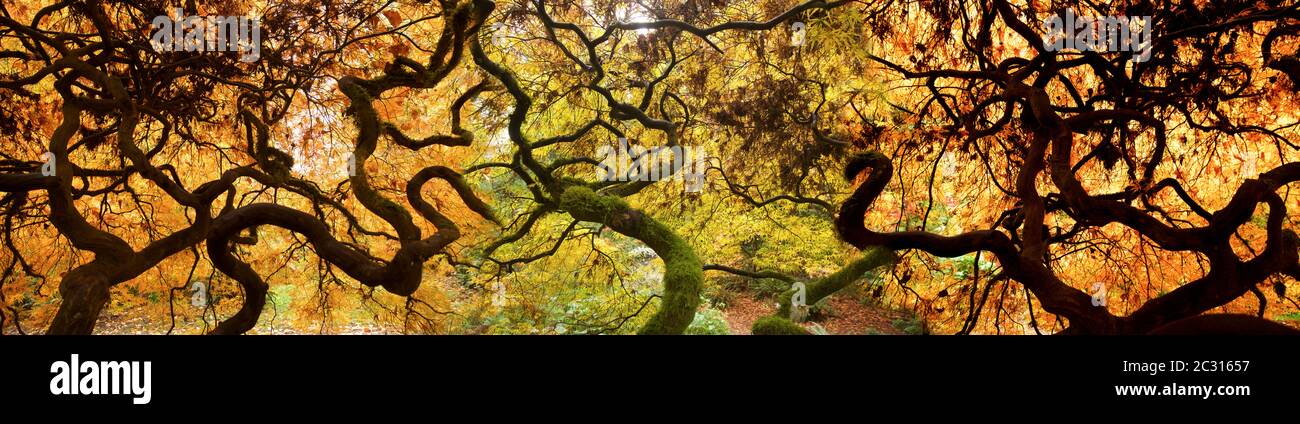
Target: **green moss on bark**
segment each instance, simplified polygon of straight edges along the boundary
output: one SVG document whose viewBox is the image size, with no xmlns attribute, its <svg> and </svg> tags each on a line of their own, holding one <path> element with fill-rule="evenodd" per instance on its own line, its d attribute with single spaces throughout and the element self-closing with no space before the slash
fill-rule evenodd
<svg viewBox="0 0 1300 424">
<path fill-rule="evenodd" d="M 755 321 L 751 328 L 754 335 L 812 335 L 807 330 L 787 319 L 779 316 L 766 316 Z"/>
<path fill-rule="evenodd" d="M 615 231 L 645 243 L 664 261 L 666 269 L 663 278 L 663 291 L 659 309 L 637 333 L 643 334 L 682 334 L 693 320 L 700 303 L 700 294 L 703 284 L 703 273 L 702 264 L 692 247 L 670 229 L 637 209 L 632 208 L 620 197 L 596 193 L 590 187 L 574 185 L 566 188 L 560 195 L 560 207 L 576 219 L 604 224 Z"/>
<path fill-rule="evenodd" d="M 812 305 L 852 284 L 873 269 L 891 264 L 897 259 L 893 251 L 882 247 L 876 247 L 866 250 L 864 254 L 831 275 L 818 280 L 806 283 L 806 304 Z M 794 293 L 793 287 L 779 295 L 780 307 L 775 316 L 784 317 L 789 317 L 791 297 Z"/>
</svg>

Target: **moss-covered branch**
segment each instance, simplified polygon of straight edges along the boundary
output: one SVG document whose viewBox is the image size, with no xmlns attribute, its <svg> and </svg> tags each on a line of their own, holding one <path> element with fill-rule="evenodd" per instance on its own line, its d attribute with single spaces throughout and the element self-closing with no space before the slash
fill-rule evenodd
<svg viewBox="0 0 1300 424">
<path fill-rule="evenodd" d="M 806 289 L 806 304 L 811 305 L 849 286 L 871 270 L 892 264 L 897 259 L 893 251 L 882 247 L 875 247 L 867 250 L 859 257 L 829 276 L 805 284 Z M 774 315 L 760 319 L 753 324 L 752 331 L 755 335 L 772 334 L 808 334 L 803 328 L 787 319 L 790 313 L 791 298 L 796 289 L 792 288 L 778 295 L 780 305 Z M 794 332 L 794 328 L 798 328 L 799 332 Z"/>
<path fill-rule="evenodd" d="M 868 272 L 876 268 L 892 264 L 897 259 L 892 250 L 877 247 L 866 250 L 863 255 L 857 258 L 834 273 L 821 279 L 805 283 L 806 289 L 806 304 L 812 305 L 848 286 L 858 280 Z M 795 290 L 792 288 L 779 295 L 780 307 L 776 314 L 783 317 L 789 316 L 791 297 Z"/>
</svg>

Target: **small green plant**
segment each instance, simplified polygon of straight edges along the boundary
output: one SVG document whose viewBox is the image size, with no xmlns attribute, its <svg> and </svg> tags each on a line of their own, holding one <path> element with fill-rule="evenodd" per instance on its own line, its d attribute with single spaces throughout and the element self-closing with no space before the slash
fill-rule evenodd
<svg viewBox="0 0 1300 424">
<path fill-rule="evenodd" d="M 782 317 L 772 315 L 761 318 L 755 321 L 752 327 L 752 333 L 756 335 L 806 335 L 810 334 L 806 329 Z"/>
<path fill-rule="evenodd" d="M 829 297 L 820 300 L 811 306 L 810 311 L 810 317 L 813 319 L 820 319 L 832 317 L 836 315 L 836 312 L 834 308 L 828 301 Z"/>
<path fill-rule="evenodd" d="M 736 297 L 735 291 L 727 284 L 722 284 L 714 283 L 705 285 L 702 295 L 707 305 L 712 308 L 719 309 L 725 309 L 729 305 L 733 303 Z"/>
<path fill-rule="evenodd" d="M 706 308 L 697 312 L 693 320 L 686 330 L 684 334 L 689 335 L 726 335 L 730 334 L 725 316 L 721 311 L 711 308 Z"/>
<path fill-rule="evenodd" d="M 910 317 L 891 320 L 891 323 L 894 327 L 906 334 L 913 335 L 920 335 L 929 334 L 924 321 L 918 317 Z"/>
<path fill-rule="evenodd" d="M 749 284 L 749 288 L 763 298 L 773 298 L 790 289 L 791 283 L 776 279 L 770 279 L 764 278 L 752 280 Z"/>
</svg>

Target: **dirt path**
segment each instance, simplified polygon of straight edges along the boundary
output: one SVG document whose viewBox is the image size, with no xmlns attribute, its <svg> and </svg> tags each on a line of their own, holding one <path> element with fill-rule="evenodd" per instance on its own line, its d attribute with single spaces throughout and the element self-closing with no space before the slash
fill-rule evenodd
<svg viewBox="0 0 1300 424">
<path fill-rule="evenodd" d="M 832 296 L 827 300 L 834 312 L 833 316 L 816 319 L 805 324 L 806 328 L 812 322 L 816 322 L 832 334 L 860 335 L 867 334 L 882 334 L 891 335 L 904 333 L 893 326 L 892 322 L 897 319 L 906 318 L 906 314 L 863 304 L 851 298 L 839 296 Z M 751 293 L 743 293 L 738 295 L 724 311 L 731 334 L 742 335 L 749 335 L 754 321 L 773 312 L 776 308 L 775 301 L 768 299 L 755 299 Z"/>
</svg>

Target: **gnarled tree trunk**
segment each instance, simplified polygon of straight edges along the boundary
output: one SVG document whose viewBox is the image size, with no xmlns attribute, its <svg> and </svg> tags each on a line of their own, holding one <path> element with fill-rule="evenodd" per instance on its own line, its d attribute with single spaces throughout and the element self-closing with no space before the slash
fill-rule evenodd
<svg viewBox="0 0 1300 424">
<path fill-rule="evenodd" d="M 700 301 L 700 295 L 703 284 L 703 266 L 692 247 L 672 230 L 640 211 L 627 205 L 620 197 L 599 194 L 584 186 L 574 186 L 565 190 L 560 197 L 560 207 L 576 219 L 603 224 L 617 232 L 645 243 L 664 261 L 663 292 L 659 309 L 651 319 L 639 330 L 639 334 L 682 334 L 693 320 Z"/>
</svg>

